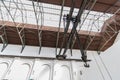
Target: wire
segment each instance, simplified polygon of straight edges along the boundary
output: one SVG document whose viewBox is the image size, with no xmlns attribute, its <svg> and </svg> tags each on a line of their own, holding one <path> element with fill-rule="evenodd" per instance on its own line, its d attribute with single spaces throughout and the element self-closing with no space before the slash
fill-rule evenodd
<svg viewBox="0 0 120 80">
<path fill-rule="evenodd" d="M 99 57 L 103 65 L 106 70 L 108 75 L 109 75 L 110 79 L 113 80 L 111 75 L 108 69 L 107 68 L 107 67 L 104 62 L 101 56 L 98 54 Z"/>
<path fill-rule="evenodd" d="M 100 72 L 103 79 L 104 80 L 105 80 L 104 74 L 103 74 L 101 69 L 94 55 L 95 54 L 92 54 L 96 64 Z"/>
</svg>

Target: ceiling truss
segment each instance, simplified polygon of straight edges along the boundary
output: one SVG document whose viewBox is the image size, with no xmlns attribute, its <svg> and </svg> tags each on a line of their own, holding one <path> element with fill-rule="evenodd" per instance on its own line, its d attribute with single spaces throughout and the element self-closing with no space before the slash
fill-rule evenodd
<svg viewBox="0 0 120 80">
<path fill-rule="evenodd" d="M 75 3 L 78 1 L 72 0 L 68 2 L 68 0 L 62 0 L 62 2 L 61 4 L 57 4 L 59 3 L 59 0 L 53 1 L 55 0 L 49 0 L 52 2 L 46 1 L 31 1 L 32 3 L 32 12 L 34 12 L 35 19 L 36 21 L 36 25 L 28 24 L 27 21 L 27 10 L 24 3 L 20 0 L 16 0 L 10 1 L 8 6 L 7 3 L 5 1 L 1 0 L 1 1 L 3 5 L 0 5 L 1 20 L 0 23 L 1 27 L 0 28 L 0 35 L 1 41 L 3 44 L 2 51 L 4 50 L 8 43 L 14 44 L 22 44 L 21 54 L 25 47 L 25 45 L 35 45 L 40 47 L 39 50 L 39 54 L 40 54 L 42 46 L 49 47 L 55 47 L 56 49 L 56 58 L 61 59 L 65 59 L 67 50 L 70 49 L 72 56 L 72 49 L 79 49 L 81 54 L 82 54 L 82 59 L 85 63 L 86 68 L 89 65 L 85 62 L 87 62 L 87 58 L 86 51 L 89 50 L 99 51 L 103 51 L 109 48 L 113 44 L 116 37 L 119 32 L 120 28 L 120 21 L 119 17 L 120 11 L 120 1 L 112 0 L 111 2 L 114 4 L 108 3 L 103 3 L 98 0 L 83 0 L 79 3 L 81 4 Z M 44 25 L 44 9 L 43 11 L 44 6 L 42 4 L 43 2 L 48 3 L 54 4 L 61 5 L 61 9 L 59 19 L 59 23 L 58 28 L 46 27 Z M 86 31 L 80 30 L 91 11 L 98 11 L 103 12 L 103 15 L 100 15 L 96 20 L 96 16 L 94 15 L 95 20 L 93 21 L 91 25 L 97 28 L 98 26 L 99 25 L 94 24 L 103 16 L 109 16 L 105 13 L 109 13 L 114 15 L 108 19 L 105 21 L 101 30 L 101 32 L 98 28 L 98 32 L 93 32 L 91 26 L 90 31 Z M 8 13 L 8 14 L 12 20 L 13 21 L 5 21 L 4 18 L 2 11 L 2 7 L 4 7 Z M 64 7 L 66 6 L 70 7 L 69 13 L 63 15 Z M 21 23 L 17 22 L 15 20 L 17 16 L 19 16 L 20 14 L 21 16 Z M 75 8 L 79 8 L 78 9 L 77 15 L 73 16 L 74 10 Z M 86 9 L 88 11 L 84 17 L 83 21 L 81 21 L 83 13 L 85 12 Z M 15 9 L 14 13 L 10 12 L 12 11 L 11 5 L 12 6 L 13 3 L 15 6 L 14 10 Z M 61 28 L 62 19 L 63 17 L 64 28 L 65 29 Z M 100 4 L 103 5 L 105 5 L 101 9 L 99 8 Z M 70 25 L 71 23 L 73 24 L 72 29 L 70 29 Z M 77 28 L 80 23 L 79 30 L 77 30 Z M 17 33 L 14 33 L 10 31 L 12 29 L 12 30 Z M 20 13 L 17 15 L 18 10 Z M 19 40 L 17 41 L 12 41 L 14 40 Z M 13 36 L 14 36 L 14 38 L 10 37 Z M 59 52 L 58 49 L 58 48 L 60 48 Z M 104 10 L 103 8 L 105 8 L 105 12 Z M 30 34 L 34 34 L 33 36 Z M 32 32 L 29 34 L 27 33 Z M 51 38 L 51 40 L 48 39 Z M 108 0 L 104 1 L 105 2 Z M 6 30 L 9 29 L 8 31 Z M 38 36 L 37 38 L 35 37 Z M 98 5 L 99 3 L 99 7 Z M 8 37 L 9 35 L 9 39 Z M 96 47 L 97 45 L 97 49 Z"/>
</svg>

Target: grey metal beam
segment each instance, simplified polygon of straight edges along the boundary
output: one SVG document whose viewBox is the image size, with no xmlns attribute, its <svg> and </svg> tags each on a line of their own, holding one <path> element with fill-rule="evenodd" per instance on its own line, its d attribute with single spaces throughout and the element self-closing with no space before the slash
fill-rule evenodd
<svg viewBox="0 0 120 80">
<path fill-rule="evenodd" d="M 27 59 L 25 58 L 30 59 L 36 58 L 46 60 L 54 60 L 67 61 L 74 61 L 83 62 L 83 60 L 81 59 L 72 59 L 68 58 L 64 59 L 59 59 L 51 57 L 46 57 L 34 56 L 23 56 L 11 55 L 0 55 L 2 57 L 11 57 L 12 58 L 17 57 L 21 57 Z M 87 62 L 90 62 L 92 60 L 88 59 Z"/>
<path fill-rule="evenodd" d="M 12 19 L 15 26 L 16 26 L 17 32 L 21 41 L 22 45 L 21 54 L 25 46 L 25 43 L 23 42 L 25 42 L 23 38 L 25 37 L 24 34 L 24 30 L 22 28 L 23 31 L 23 35 L 21 35 L 22 30 L 21 32 L 21 30 L 19 30 L 20 25 L 18 24 L 16 24 L 15 20 L 10 11 L 7 7 L 4 1 L 1 1 L 9 14 Z M 16 2 L 15 4 L 17 5 Z"/>
<path fill-rule="evenodd" d="M 72 3 L 71 8 L 69 13 L 68 16 L 67 14 L 68 18 L 65 29 L 63 36 L 63 41 L 61 45 L 60 50 L 58 55 L 60 55 L 63 47 L 65 43 L 65 41 L 69 27 L 70 23 L 70 20 L 72 16 L 74 9 L 75 4 L 75 0 L 72 0 L 72 1 L 71 5 Z"/>
<path fill-rule="evenodd" d="M 89 10 L 87 14 L 83 20 L 82 24 L 81 22 L 80 24 L 78 32 L 82 29 L 81 28 L 88 16 L 95 4 L 96 4 L 97 0 L 94 0 L 92 5 L 90 2 L 91 6 L 92 7 L 89 7 L 88 11 Z M 73 43 L 71 47 L 72 50 L 75 43 L 76 39 L 76 38 L 73 40 Z M 73 36 L 75 37 L 77 36 Z M 88 4 L 89 6 L 89 3 Z M 90 19 L 90 21 L 91 21 L 91 20 Z M 90 22 L 89 21 L 89 23 L 90 23 Z"/>
<path fill-rule="evenodd" d="M 56 44 L 56 57 L 57 55 L 57 50 L 59 39 L 60 29 L 61 25 L 61 21 L 63 13 L 64 6 L 65 0 L 62 0 L 62 4 L 60 13 L 59 26 L 57 35 Z"/>
<path fill-rule="evenodd" d="M 43 8 L 42 10 L 43 6 L 41 9 L 40 3 L 39 5 L 39 2 L 37 2 L 37 6 L 34 5 L 36 4 L 32 1 L 34 12 L 36 20 L 38 32 L 39 45 L 40 46 L 39 50 L 39 54 L 40 54 L 42 45 L 41 42 L 42 38 L 41 35 L 42 37 L 42 32 L 41 27 L 42 29 L 44 19 L 43 16 L 43 10 L 42 12 Z M 41 18 L 41 25 L 39 27 L 39 20 L 40 22 L 39 18 Z M 39 13 L 35 12 L 37 11 L 36 7 L 37 8 L 39 9 Z M 40 15 L 42 16 L 39 16 Z"/>
</svg>

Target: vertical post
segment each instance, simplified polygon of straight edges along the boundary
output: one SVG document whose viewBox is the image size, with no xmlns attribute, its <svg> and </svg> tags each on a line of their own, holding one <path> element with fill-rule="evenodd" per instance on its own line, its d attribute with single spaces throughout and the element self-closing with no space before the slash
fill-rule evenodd
<svg viewBox="0 0 120 80">
<path fill-rule="evenodd" d="M 3 0 L 1 1 L 2 2 L 5 8 L 9 14 L 15 26 L 16 26 L 17 32 L 18 33 L 19 37 L 22 44 L 22 50 L 21 50 L 21 54 L 25 46 L 25 44 L 24 41 L 25 39 L 24 38 L 26 37 L 24 36 L 24 27 L 22 27 L 22 29 L 19 30 L 19 28 L 18 28 L 19 26 L 16 24 L 14 17 L 12 15 L 9 9 L 7 8 L 7 6 L 6 6 L 5 2 Z M 20 10 L 23 17 L 23 14 L 22 12 L 16 3 L 16 2 L 14 2 L 17 8 Z M 20 33 L 23 32 L 23 34 Z M 22 19 L 23 20 L 23 18 Z M 24 39 L 24 40 L 23 40 Z"/>
<path fill-rule="evenodd" d="M 41 43 L 42 37 L 41 38 L 42 35 L 42 30 L 40 29 L 42 29 L 44 17 L 42 11 L 43 13 L 43 8 L 44 7 L 40 6 L 39 2 L 37 2 L 37 7 L 33 1 L 32 1 L 34 12 L 36 20 L 38 32 L 38 37 L 39 41 L 38 39 L 39 43 L 39 47 L 40 46 L 39 50 L 39 54 L 40 54 L 42 45 L 42 41 Z M 39 18 L 41 18 L 41 26 L 39 26 Z M 39 10 L 36 9 L 38 8 Z M 37 8 L 35 8 L 36 6 Z M 41 3 L 41 5 L 42 5 L 42 4 Z M 42 7 L 42 8 L 41 9 L 41 7 Z M 39 13 L 38 14 L 38 12 L 39 12 Z M 40 15 L 42 16 L 39 16 Z"/>
<path fill-rule="evenodd" d="M 3 24 L 0 28 L 0 37 L 2 41 L 3 44 L 3 48 L 2 46 L 1 52 L 3 52 L 3 50 L 7 47 L 8 43 L 7 38 L 5 27 L 5 24 Z"/>
</svg>

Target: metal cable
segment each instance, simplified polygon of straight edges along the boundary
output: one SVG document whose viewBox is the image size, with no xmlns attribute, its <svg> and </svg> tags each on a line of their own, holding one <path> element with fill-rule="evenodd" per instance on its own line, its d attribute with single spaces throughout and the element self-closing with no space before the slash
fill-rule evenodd
<svg viewBox="0 0 120 80">
<path fill-rule="evenodd" d="M 111 80 L 113 80 L 111 75 L 108 69 L 107 68 L 107 67 L 104 62 L 101 56 L 98 54 L 99 57 L 102 63 L 108 74 Z"/>
<path fill-rule="evenodd" d="M 100 72 L 103 79 L 104 80 L 105 80 L 104 74 L 103 74 L 101 69 L 94 55 L 94 53 L 92 53 L 93 57 L 98 68 Z"/>
<path fill-rule="evenodd" d="M 22 38 L 22 37 L 19 32 L 20 32 L 18 28 L 17 27 L 18 26 L 15 21 L 15 20 L 10 11 L 7 7 L 5 3 L 3 2 L 5 1 L 1 1 L 9 14 L 13 22 L 16 27 L 17 31 L 18 34 L 21 42 L 22 43 L 22 47 L 21 52 L 21 54 L 25 46 L 24 42 Z M 19 25 L 20 27 L 20 24 Z"/>
</svg>

